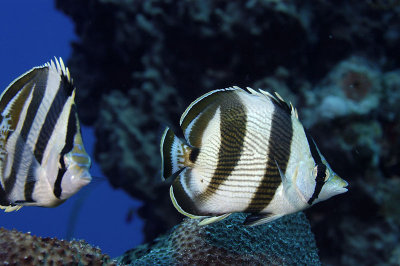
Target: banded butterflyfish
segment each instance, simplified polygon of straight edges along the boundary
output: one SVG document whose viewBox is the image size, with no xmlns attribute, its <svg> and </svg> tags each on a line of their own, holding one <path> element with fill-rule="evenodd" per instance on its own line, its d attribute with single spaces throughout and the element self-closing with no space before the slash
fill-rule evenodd
<svg viewBox="0 0 400 266">
<path fill-rule="evenodd" d="M 180 213 L 192 218 L 204 218 L 199 224 L 204 225 L 220 220 L 235 212 L 251 213 L 244 222 L 248 225 L 255 225 L 269 222 L 285 215 L 305 209 L 318 202 L 347 191 L 347 182 L 335 174 L 311 138 L 306 133 L 298 118 L 297 111 L 291 104 L 287 104 L 278 94 L 273 95 L 265 91 L 233 87 L 209 92 L 195 100 L 181 116 L 180 123 L 182 138 L 178 137 L 170 128 L 166 129 L 161 139 L 162 175 L 164 179 L 171 178 L 170 196 L 173 204 Z"/>
<path fill-rule="evenodd" d="M 13 81 L 3 92 L 0 97 L 0 207 L 6 211 L 16 210 L 25 205 L 51 207 L 59 205 L 91 181 L 89 170 L 91 162 L 82 142 L 80 125 L 74 100 L 75 94 L 75 89 L 68 71 L 61 58 L 30 70 Z"/>
</svg>

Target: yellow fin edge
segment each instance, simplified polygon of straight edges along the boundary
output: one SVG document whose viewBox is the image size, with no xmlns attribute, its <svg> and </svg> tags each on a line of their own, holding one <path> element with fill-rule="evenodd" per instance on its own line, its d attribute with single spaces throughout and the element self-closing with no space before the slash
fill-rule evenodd
<svg viewBox="0 0 400 266">
<path fill-rule="evenodd" d="M 179 205 L 176 200 L 173 192 L 173 188 L 171 185 L 170 190 L 170 197 L 172 202 L 174 206 L 178 211 L 179 212 L 184 215 L 192 219 L 198 219 L 206 217 L 204 216 L 199 216 L 193 215 L 184 211 Z"/>
<path fill-rule="evenodd" d="M 218 216 L 213 217 L 205 218 L 200 222 L 199 223 L 198 225 L 201 226 L 207 225 L 212 223 L 220 221 L 224 219 L 230 215 L 232 214 L 230 213 L 226 213 L 228 214 L 225 214 Z"/>
<path fill-rule="evenodd" d="M 13 206 L 9 205 L 10 206 L 4 206 L 0 205 L 0 209 L 2 209 L 5 211 L 3 212 L 8 212 L 17 211 L 23 207 L 20 205 Z"/>
</svg>

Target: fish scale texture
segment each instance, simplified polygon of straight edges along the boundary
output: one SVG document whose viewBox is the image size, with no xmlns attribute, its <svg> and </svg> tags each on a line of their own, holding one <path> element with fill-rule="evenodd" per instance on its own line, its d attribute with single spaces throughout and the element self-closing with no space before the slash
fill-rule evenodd
<svg viewBox="0 0 400 266">
<path fill-rule="evenodd" d="M 8 230 L 0 227 L 0 264 L 3 265 L 117 265 L 111 261 L 108 255 L 102 254 L 100 249 L 93 247 L 84 241 L 69 241 L 59 240 L 55 238 L 44 238 L 30 235 L 29 233 L 24 233 L 14 230 Z"/>
<path fill-rule="evenodd" d="M 252 227 L 242 226 L 245 214 L 234 214 L 222 221 L 205 226 L 198 226 L 199 220 L 186 218 L 182 223 L 173 228 L 170 234 L 158 238 L 151 244 L 146 244 L 128 252 L 118 259 L 120 263 L 134 265 L 262 265 L 320 265 L 317 248 L 308 221 L 303 213 L 296 213 L 282 218 L 270 223 Z"/>
</svg>

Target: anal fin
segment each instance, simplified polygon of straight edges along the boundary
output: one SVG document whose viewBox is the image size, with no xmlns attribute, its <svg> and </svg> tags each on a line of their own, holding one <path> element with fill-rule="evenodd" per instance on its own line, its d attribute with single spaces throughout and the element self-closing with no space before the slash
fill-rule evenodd
<svg viewBox="0 0 400 266">
<path fill-rule="evenodd" d="M 258 213 L 256 214 L 250 214 L 250 215 L 246 217 L 246 219 L 243 224 L 247 226 L 254 226 L 266 223 L 268 223 L 277 219 L 283 216 L 284 215 L 276 215 L 272 213 Z"/>
<path fill-rule="evenodd" d="M 21 208 L 23 207 L 21 205 L 17 205 L 11 206 L 13 205 L 5 206 L 1 206 L 0 204 L 0 209 L 4 209 L 4 212 L 8 212 L 17 211 Z"/>
<path fill-rule="evenodd" d="M 192 170 L 188 168 L 184 168 L 176 178 L 170 188 L 170 197 L 173 204 L 176 209 L 182 214 L 190 218 L 195 219 L 201 218 L 205 217 L 197 214 L 196 214 L 195 208 L 195 204 L 192 199 L 187 193 L 187 192 L 183 186 L 182 182 L 186 183 L 185 179 L 190 177 L 190 173 L 186 174 Z"/>
<path fill-rule="evenodd" d="M 210 216 L 208 212 L 203 211 L 204 207 L 202 201 L 198 197 L 196 189 L 193 185 L 194 176 L 191 168 L 187 167 L 182 170 L 182 171 L 177 177 L 174 181 L 170 188 L 170 196 L 173 204 L 176 209 L 182 214 L 190 218 L 194 219 L 205 218 Z"/>
</svg>

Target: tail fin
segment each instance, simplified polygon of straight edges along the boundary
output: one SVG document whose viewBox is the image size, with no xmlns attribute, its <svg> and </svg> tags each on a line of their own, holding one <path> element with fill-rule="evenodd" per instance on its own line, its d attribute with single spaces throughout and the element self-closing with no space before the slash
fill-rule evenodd
<svg viewBox="0 0 400 266">
<path fill-rule="evenodd" d="M 161 139 L 160 149 L 162 161 L 162 178 L 163 180 L 167 179 L 172 176 L 176 176 L 183 170 L 187 167 L 192 165 L 191 158 L 192 151 L 197 150 L 196 148 L 192 148 L 174 134 L 174 133 L 171 129 L 167 127 Z"/>
</svg>

